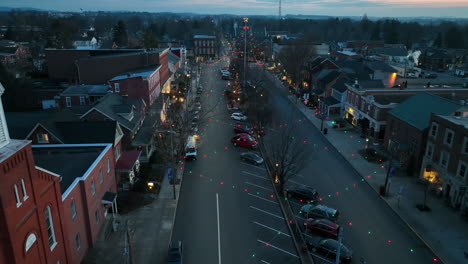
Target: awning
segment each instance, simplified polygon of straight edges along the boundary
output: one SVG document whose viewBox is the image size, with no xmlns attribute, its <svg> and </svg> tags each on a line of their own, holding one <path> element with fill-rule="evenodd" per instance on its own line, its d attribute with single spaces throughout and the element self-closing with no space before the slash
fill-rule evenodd
<svg viewBox="0 0 468 264">
<path fill-rule="evenodd" d="M 103 195 L 101 203 L 104 204 L 112 204 L 115 200 L 117 197 L 117 193 L 109 192 L 107 192 Z"/>
<path fill-rule="evenodd" d="M 124 151 L 121 155 L 118 161 L 117 160 L 116 169 L 118 171 L 129 171 L 134 167 L 140 156 L 142 151 L 140 150 L 134 150 L 130 151 Z"/>
</svg>

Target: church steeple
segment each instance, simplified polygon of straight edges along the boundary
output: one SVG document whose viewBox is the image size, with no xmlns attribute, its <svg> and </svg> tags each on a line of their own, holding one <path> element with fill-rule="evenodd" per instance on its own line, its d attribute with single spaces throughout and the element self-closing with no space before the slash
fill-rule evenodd
<svg viewBox="0 0 468 264">
<path fill-rule="evenodd" d="M 5 89 L 1 83 L 0 84 L 0 148 L 2 148 L 10 143 L 10 139 L 7 125 L 5 116 L 2 102 L 1 97 L 3 94 L 5 90 Z"/>
</svg>

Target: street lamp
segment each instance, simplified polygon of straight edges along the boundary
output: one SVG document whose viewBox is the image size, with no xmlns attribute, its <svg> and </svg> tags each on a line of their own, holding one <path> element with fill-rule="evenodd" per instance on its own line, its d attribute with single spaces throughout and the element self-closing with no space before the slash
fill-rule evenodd
<svg viewBox="0 0 468 264">
<path fill-rule="evenodd" d="M 366 138 L 366 147 L 364 148 L 368 149 L 369 147 L 369 138 Z"/>
</svg>

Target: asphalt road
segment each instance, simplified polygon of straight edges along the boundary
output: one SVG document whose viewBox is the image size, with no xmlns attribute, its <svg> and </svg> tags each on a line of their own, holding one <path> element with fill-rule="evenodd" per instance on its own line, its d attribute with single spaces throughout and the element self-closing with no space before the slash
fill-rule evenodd
<svg viewBox="0 0 468 264">
<path fill-rule="evenodd" d="M 307 141 L 307 146 L 310 150 L 310 154 L 306 164 L 298 175 L 291 179 L 290 184 L 303 184 L 316 188 L 323 199 L 323 203 L 339 210 L 340 214 L 339 224 L 344 227 L 344 244 L 354 251 L 354 258 L 352 263 L 360 263 L 361 256 L 368 264 L 374 263 L 383 264 L 418 264 L 437 263 L 433 260 L 435 256 L 386 204 L 341 155 L 337 150 L 332 147 L 318 129 L 312 124 L 305 117 L 287 97 L 286 89 L 278 89 L 273 83 L 266 81 L 265 86 L 270 87 L 271 105 L 274 105 L 273 119 L 275 124 L 287 124 L 295 127 L 296 137 L 302 141 Z M 276 136 L 281 128 L 277 127 L 270 134 L 265 137 L 266 144 Z M 320 258 L 315 258 L 316 263 L 331 263 Z M 297 204 L 292 207 L 297 214 L 301 206 Z"/>
<path fill-rule="evenodd" d="M 281 211 L 272 190 L 271 182 L 267 177 L 265 168 L 241 162 L 238 154 L 249 150 L 233 147 L 229 140 L 234 136 L 233 127 L 235 122 L 231 120 L 222 93 L 228 81 L 220 79 L 219 69 L 223 66 L 222 63 L 202 64 L 201 84 L 204 88 L 202 99 L 202 116 L 199 127 L 199 131 L 202 141 L 198 150 L 198 160 L 185 163 L 184 178 L 181 189 L 173 235 L 173 240 L 184 240 L 184 263 L 207 263 L 211 264 L 220 263 L 234 264 L 247 263 L 290 263 L 294 264 L 300 262 Z"/>
</svg>

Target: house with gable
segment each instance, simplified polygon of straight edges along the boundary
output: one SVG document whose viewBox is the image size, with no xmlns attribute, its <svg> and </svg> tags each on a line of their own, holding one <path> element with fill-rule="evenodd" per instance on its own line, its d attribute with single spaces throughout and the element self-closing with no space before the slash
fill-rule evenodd
<svg viewBox="0 0 468 264">
<path fill-rule="evenodd" d="M 347 96 L 347 86 L 346 84 L 350 85 L 353 81 L 345 76 L 339 76 L 336 80 L 330 87 L 327 93 L 331 94 L 319 101 L 319 108 L 321 112 L 325 116 L 329 117 L 338 116 L 342 117 L 344 114 L 345 105 Z"/>
<path fill-rule="evenodd" d="M 407 174 L 411 176 L 420 171 L 422 159 L 426 145 L 431 116 L 432 114 L 441 115 L 451 115 L 461 107 L 460 103 L 446 98 L 425 92 L 421 92 L 414 95 L 402 102 L 393 109 L 388 112 L 386 129 L 384 142 L 384 146 L 389 152 L 394 154 L 401 164 L 402 167 L 407 168 Z"/>
<path fill-rule="evenodd" d="M 67 88 L 59 95 L 59 99 L 58 106 L 61 108 L 69 108 L 75 106 L 84 106 L 93 104 L 103 97 L 108 93 L 110 89 L 110 85 L 86 85 L 80 84 L 82 85 L 72 85 Z"/>
<path fill-rule="evenodd" d="M 371 74 L 370 79 L 373 80 L 382 80 L 385 86 L 388 87 L 392 87 L 396 85 L 397 79 L 397 70 L 392 67 L 386 63 L 382 61 L 370 61 L 365 63 L 366 66 L 371 70 Z"/>
<path fill-rule="evenodd" d="M 408 52 L 406 48 L 404 47 L 377 47 L 370 50 L 369 49 L 369 54 L 371 54 L 375 56 L 380 60 L 386 62 L 406 63 L 408 59 Z"/>
</svg>

